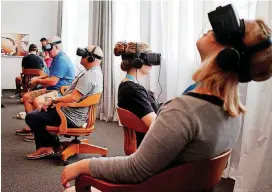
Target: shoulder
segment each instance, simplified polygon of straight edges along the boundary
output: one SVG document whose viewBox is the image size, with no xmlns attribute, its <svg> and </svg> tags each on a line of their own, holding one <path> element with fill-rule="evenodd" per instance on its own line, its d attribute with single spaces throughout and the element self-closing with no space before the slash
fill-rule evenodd
<svg viewBox="0 0 272 192">
<path fill-rule="evenodd" d="M 159 113 L 164 112 L 171 111 L 175 111 L 182 115 L 186 115 L 190 114 L 190 116 L 195 113 L 195 111 L 207 104 L 207 102 L 200 99 L 195 98 L 190 96 L 185 95 L 181 95 L 181 96 L 175 98 L 164 103 L 162 107 L 160 108 Z"/>
<path fill-rule="evenodd" d="M 67 64 L 71 64 L 72 63 L 68 56 L 62 52 L 60 52 L 59 55 L 58 55 L 53 59 L 54 63 L 55 64 L 59 65 L 68 66 Z"/>
<path fill-rule="evenodd" d="M 119 90 L 125 92 L 129 92 L 131 94 L 135 94 L 135 95 L 139 94 L 146 95 L 147 97 L 147 92 L 145 88 L 142 86 L 134 82 L 130 81 L 126 81 L 121 83 L 120 82 L 119 89 Z"/>
</svg>

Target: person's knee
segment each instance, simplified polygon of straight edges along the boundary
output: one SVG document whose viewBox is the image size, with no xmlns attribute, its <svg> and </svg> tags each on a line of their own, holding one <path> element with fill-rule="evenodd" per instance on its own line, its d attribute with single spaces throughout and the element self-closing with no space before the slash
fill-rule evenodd
<svg viewBox="0 0 272 192">
<path fill-rule="evenodd" d="M 31 102 L 29 103 L 33 102 L 33 100 L 29 92 L 27 93 L 25 93 L 22 98 L 23 98 L 23 101 L 26 102 Z"/>
<path fill-rule="evenodd" d="M 41 99 L 38 97 L 36 97 L 33 101 L 33 105 L 35 109 L 39 109 L 43 103 Z"/>
<path fill-rule="evenodd" d="M 16 84 L 20 84 L 21 82 L 21 77 L 19 76 L 15 78 L 15 80 Z"/>
<path fill-rule="evenodd" d="M 36 124 L 40 121 L 38 117 L 38 113 L 40 112 L 36 111 L 32 111 L 34 112 L 30 112 L 26 114 L 25 121 L 28 126 L 29 124 L 29 127 L 33 127 L 30 125 Z"/>
</svg>

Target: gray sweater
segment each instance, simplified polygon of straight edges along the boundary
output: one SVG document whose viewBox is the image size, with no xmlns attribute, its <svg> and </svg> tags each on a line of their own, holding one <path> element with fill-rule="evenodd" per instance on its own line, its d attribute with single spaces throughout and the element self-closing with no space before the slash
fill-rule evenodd
<svg viewBox="0 0 272 192">
<path fill-rule="evenodd" d="M 190 93 L 187 95 L 183 95 L 168 102 L 162 106 L 156 119 L 152 124 L 149 130 L 137 151 L 132 155 L 124 157 L 96 158 L 92 158 L 90 164 L 90 173 L 92 177 L 98 178 L 116 183 L 138 183 L 160 172 L 169 167 L 176 165 L 185 163 L 190 161 L 201 160 L 214 157 L 232 148 L 237 139 L 239 132 L 239 118 L 232 118 L 222 108 L 223 101 L 216 97 L 194 93 Z"/>
</svg>

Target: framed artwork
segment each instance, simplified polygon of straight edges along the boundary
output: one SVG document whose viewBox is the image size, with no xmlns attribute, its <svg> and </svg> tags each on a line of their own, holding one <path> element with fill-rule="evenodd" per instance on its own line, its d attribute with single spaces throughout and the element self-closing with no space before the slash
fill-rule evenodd
<svg viewBox="0 0 272 192">
<path fill-rule="evenodd" d="M 26 56 L 28 52 L 29 40 L 29 34 L 10 33 L 1 33 L 1 56 L 16 57 L 21 57 Z"/>
</svg>

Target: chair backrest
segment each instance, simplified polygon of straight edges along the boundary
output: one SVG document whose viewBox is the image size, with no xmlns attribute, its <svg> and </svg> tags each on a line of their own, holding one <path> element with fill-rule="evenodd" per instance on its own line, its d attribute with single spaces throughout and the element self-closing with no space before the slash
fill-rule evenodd
<svg viewBox="0 0 272 192">
<path fill-rule="evenodd" d="M 214 187 L 221 179 L 223 172 L 227 165 L 228 160 L 231 150 L 230 150 L 214 158 L 206 160 L 192 162 L 188 163 L 172 168 L 161 173 L 156 175 L 140 184 L 142 189 L 148 189 L 148 191 L 152 190 L 157 191 L 172 191 L 198 191 L 206 189 L 210 189 Z"/>
<path fill-rule="evenodd" d="M 31 79 L 32 78 L 36 76 L 39 76 L 43 74 L 43 71 L 39 69 L 23 69 L 22 74 L 21 72 L 22 84 L 23 90 L 24 92 L 28 92 L 29 88 L 29 83 Z"/>
<path fill-rule="evenodd" d="M 117 107 L 117 110 L 120 121 L 123 126 L 124 134 L 124 150 L 126 155 L 129 155 L 133 153 L 137 150 L 137 142 L 135 132 L 135 130 L 139 132 L 145 133 L 148 131 L 148 127 L 144 124 L 142 120 L 140 119 L 134 114 L 127 110 Z"/>
<path fill-rule="evenodd" d="M 148 128 L 141 119 L 139 119 L 136 115 L 129 111 L 121 108 L 119 107 L 117 107 L 117 110 L 120 121 L 123 126 L 134 130 L 138 132 L 145 133 L 148 131 Z"/>
<path fill-rule="evenodd" d="M 91 176 L 82 175 L 76 179 L 76 188 L 78 192 L 89 191 L 85 190 L 90 186 L 92 186 L 104 192 L 127 192 L 125 191 L 134 192 L 148 192 L 152 191 L 161 192 L 171 191 L 176 192 L 183 192 L 202 191 L 212 189 L 221 179 L 223 172 L 226 167 L 227 163 L 231 150 L 211 159 L 187 163 L 167 170 L 160 173 L 138 184 L 115 184 L 111 183 L 101 180 L 90 177 Z"/>
<path fill-rule="evenodd" d="M 101 95 L 101 93 L 97 93 L 99 94 L 92 95 L 84 99 L 84 102 L 90 103 L 90 107 L 88 113 L 87 125 L 86 128 L 92 128 L 95 122 L 96 118 L 96 106 L 98 103 L 100 99 Z"/>
</svg>

